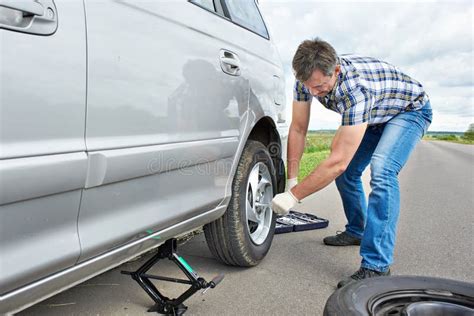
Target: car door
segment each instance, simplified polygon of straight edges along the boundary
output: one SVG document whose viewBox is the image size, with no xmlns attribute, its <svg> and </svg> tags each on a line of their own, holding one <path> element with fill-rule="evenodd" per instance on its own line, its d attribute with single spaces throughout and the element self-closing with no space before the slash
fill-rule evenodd
<svg viewBox="0 0 474 316">
<path fill-rule="evenodd" d="M 73 265 L 77 261 L 80 251 L 77 227 L 77 221 L 81 192 L 84 185 L 87 166 L 84 135 L 85 127 L 86 65 L 85 15 L 82 0 L 55 1 L 47 0 L 25 0 L 21 1 L 0 1 L 0 8 L 0 216 L 0 295 Z"/>
<path fill-rule="evenodd" d="M 248 108 L 248 82 L 240 73 L 241 61 L 239 55 L 245 55 L 226 38 L 222 38 L 219 29 L 228 22 L 217 13 L 212 1 L 100 1 L 86 0 L 89 69 L 86 142 L 90 163 L 79 219 L 80 238 L 83 249 L 81 260 L 85 260 L 113 248 L 140 238 L 152 232 L 180 223 L 215 207 L 224 199 L 231 169 L 246 120 L 244 115 Z"/>
<path fill-rule="evenodd" d="M 221 0 L 224 10 L 229 18 L 234 24 L 234 29 L 233 31 L 235 44 L 244 47 L 249 46 L 253 49 L 246 54 L 248 64 L 253 65 L 246 72 L 246 76 L 250 84 L 250 111 L 255 113 L 257 119 L 263 115 L 270 115 L 278 125 L 286 126 L 285 122 L 284 111 L 285 100 L 284 91 L 285 86 L 283 69 L 279 54 L 274 44 L 270 39 L 270 36 L 255 0 L 241 0 L 237 1 L 229 0 Z"/>
</svg>

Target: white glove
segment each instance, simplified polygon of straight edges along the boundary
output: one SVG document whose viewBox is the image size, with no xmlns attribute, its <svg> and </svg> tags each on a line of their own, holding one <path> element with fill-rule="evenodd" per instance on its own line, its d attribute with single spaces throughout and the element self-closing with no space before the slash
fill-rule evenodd
<svg viewBox="0 0 474 316">
<path fill-rule="evenodd" d="M 297 177 L 289 179 L 288 179 L 286 183 L 286 190 L 284 191 L 288 191 L 290 190 L 295 186 L 296 186 L 298 182 Z"/>
<path fill-rule="evenodd" d="M 292 191 L 286 191 L 286 192 L 278 194 L 274 197 L 271 203 L 272 208 L 273 210 L 277 215 L 284 216 L 288 214 L 291 208 L 293 208 L 296 204 L 301 202 L 290 192 Z"/>
</svg>

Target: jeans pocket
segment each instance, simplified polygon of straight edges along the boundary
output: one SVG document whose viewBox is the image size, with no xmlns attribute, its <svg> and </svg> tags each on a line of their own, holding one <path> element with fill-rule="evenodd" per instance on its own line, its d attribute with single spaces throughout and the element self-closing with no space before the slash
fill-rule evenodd
<svg viewBox="0 0 474 316">
<path fill-rule="evenodd" d="M 428 101 L 420 110 L 424 118 L 430 123 L 432 122 L 432 110 L 430 102 Z"/>
<path fill-rule="evenodd" d="M 429 101 L 419 110 L 419 112 L 423 122 L 420 122 L 423 127 L 423 133 L 422 137 L 425 135 L 430 125 L 431 125 L 433 116 L 432 111 L 431 105 Z"/>
<path fill-rule="evenodd" d="M 430 109 L 423 110 L 423 108 L 421 111 L 422 117 L 424 120 L 424 126 L 425 124 L 423 135 L 425 135 L 428 129 L 432 122 L 432 110 Z"/>
</svg>

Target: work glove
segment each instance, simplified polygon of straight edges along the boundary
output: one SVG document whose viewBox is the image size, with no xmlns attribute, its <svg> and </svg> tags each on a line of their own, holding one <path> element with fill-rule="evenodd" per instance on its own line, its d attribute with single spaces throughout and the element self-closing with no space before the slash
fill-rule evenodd
<svg viewBox="0 0 474 316">
<path fill-rule="evenodd" d="M 290 190 L 295 186 L 296 186 L 298 182 L 297 177 L 289 179 L 288 179 L 286 183 L 286 187 L 285 191 L 289 191 Z"/>
<path fill-rule="evenodd" d="M 276 195 L 273 199 L 271 203 L 272 210 L 278 215 L 283 216 L 287 215 L 292 208 L 298 203 L 300 203 L 300 201 L 292 194 L 290 190 L 287 191 Z"/>
</svg>

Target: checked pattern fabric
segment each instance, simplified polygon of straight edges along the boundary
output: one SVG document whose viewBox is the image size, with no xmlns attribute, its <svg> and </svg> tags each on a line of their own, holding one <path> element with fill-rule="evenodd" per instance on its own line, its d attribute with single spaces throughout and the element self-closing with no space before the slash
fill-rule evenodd
<svg viewBox="0 0 474 316">
<path fill-rule="evenodd" d="M 318 101 L 325 107 L 342 115 L 341 125 L 354 125 L 367 122 L 369 125 L 385 123 L 401 112 L 420 110 L 430 100 L 419 82 L 407 75 L 391 64 L 371 57 L 363 57 L 351 54 L 338 56 L 341 69 L 336 84 L 329 94 L 324 97 L 317 97 Z M 296 80 L 294 87 L 294 101 L 311 101 L 313 97 L 303 83 Z"/>
</svg>

